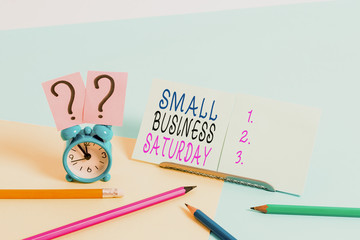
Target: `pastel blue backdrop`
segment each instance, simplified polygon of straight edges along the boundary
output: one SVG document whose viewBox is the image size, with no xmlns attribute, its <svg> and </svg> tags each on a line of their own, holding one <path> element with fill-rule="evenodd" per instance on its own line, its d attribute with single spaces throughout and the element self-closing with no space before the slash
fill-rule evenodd
<svg viewBox="0 0 360 240">
<path fill-rule="evenodd" d="M 270 7 L 162 17 L 17 30 L 0 31 L 0 72 L 1 76 L 0 99 L 1 104 L 0 119 L 55 126 L 40 83 L 45 81 L 79 71 L 85 79 L 87 70 L 122 71 L 129 73 L 124 120 L 123 126 L 115 129 L 117 135 L 136 138 L 140 126 L 152 79 L 157 78 L 186 83 L 231 92 L 245 93 L 320 108 L 322 113 L 304 193 L 300 198 L 279 193 L 272 193 L 233 184 L 225 183 L 217 211 L 216 220 L 239 239 L 353 239 L 358 237 L 359 219 L 351 218 L 267 215 L 251 212 L 248 207 L 270 203 L 360 207 L 360 149 L 359 144 L 360 126 L 359 92 L 360 70 L 360 2 L 356 0 L 345 0 Z"/>
</svg>

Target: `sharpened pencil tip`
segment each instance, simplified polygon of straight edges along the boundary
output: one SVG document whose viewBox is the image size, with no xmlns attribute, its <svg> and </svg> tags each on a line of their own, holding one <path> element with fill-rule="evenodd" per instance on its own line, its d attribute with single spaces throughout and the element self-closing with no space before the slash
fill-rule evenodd
<svg viewBox="0 0 360 240">
<path fill-rule="evenodd" d="M 188 205 L 189 204 L 185 203 L 186 207 L 188 207 Z"/>
<path fill-rule="evenodd" d="M 197 187 L 195 186 L 186 186 L 185 188 L 184 186 L 185 192 L 186 193 L 190 191 L 195 188 Z"/>
<path fill-rule="evenodd" d="M 196 208 L 191 206 L 187 204 L 185 204 L 187 208 L 188 208 L 192 215 L 193 213 L 194 215 L 194 213 L 197 209 Z"/>
<path fill-rule="evenodd" d="M 256 208 L 252 207 L 249 209 L 256 210 L 254 209 Z"/>
</svg>

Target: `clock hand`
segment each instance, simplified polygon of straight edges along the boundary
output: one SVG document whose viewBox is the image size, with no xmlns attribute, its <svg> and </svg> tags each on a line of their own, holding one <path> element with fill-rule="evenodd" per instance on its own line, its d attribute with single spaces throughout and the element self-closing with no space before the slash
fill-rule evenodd
<svg viewBox="0 0 360 240">
<path fill-rule="evenodd" d="M 70 162 L 74 162 L 84 160 L 88 160 L 86 158 L 82 158 L 80 159 L 73 160 Z"/>
<path fill-rule="evenodd" d="M 77 145 L 84 155 L 85 157 L 87 155 L 87 151 L 86 153 L 83 148 L 82 148 L 80 144 Z"/>
<path fill-rule="evenodd" d="M 88 151 L 87 144 L 84 143 L 86 154 L 88 154 Z"/>
</svg>

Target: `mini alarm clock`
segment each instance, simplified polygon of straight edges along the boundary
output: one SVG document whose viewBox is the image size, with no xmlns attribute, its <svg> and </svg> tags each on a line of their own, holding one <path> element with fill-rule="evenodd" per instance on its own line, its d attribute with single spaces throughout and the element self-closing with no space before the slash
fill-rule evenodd
<svg viewBox="0 0 360 240">
<path fill-rule="evenodd" d="M 63 156 L 63 165 L 67 173 L 66 180 L 70 182 L 75 180 L 79 182 L 88 183 L 94 182 L 100 180 L 105 181 L 109 181 L 111 177 L 109 173 L 112 164 L 111 145 L 110 141 L 113 136 L 113 133 L 110 126 L 106 125 L 96 125 L 92 128 L 87 126 L 83 129 L 78 125 L 67 128 L 61 131 L 61 136 L 64 141 L 66 141 L 66 147 Z"/>
</svg>

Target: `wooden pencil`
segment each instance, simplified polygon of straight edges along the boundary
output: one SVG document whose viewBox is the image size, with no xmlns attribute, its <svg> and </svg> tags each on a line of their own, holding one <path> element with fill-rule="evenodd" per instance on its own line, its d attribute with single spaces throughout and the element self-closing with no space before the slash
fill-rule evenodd
<svg viewBox="0 0 360 240">
<path fill-rule="evenodd" d="M 256 210 L 263 213 L 270 214 L 280 214 L 299 215 L 303 215 L 326 216 L 349 217 L 360 217 L 360 208 L 335 207 L 315 206 L 290 205 L 284 205 L 269 204 L 255 207 L 251 207 L 251 209 Z"/>
<path fill-rule="evenodd" d="M 214 234 L 220 239 L 223 240 L 236 240 L 236 238 L 234 237 L 228 232 L 213 220 L 200 210 L 187 204 L 185 204 L 193 216 L 205 226 Z"/>
<path fill-rule="evenodd" d="M 94 225 L 128 214 L 161 203 L 184 195 L 197 186 L 186 186 L 184 187 L 180 187 L 142 200 L 117 208 L 83 219 L 48 231 L 23 239 L 26 240 L 46 240 L 51 239 L 71 233 Z"/>
<path fill-rule="evenodd" d="M 105 188 L 101 189 L 0 189 L 0 199 L 69 199 L 90 198 L 105 198 L 122 197 L 123 193 L 119 189 L 115 188 Z"/>
</svg>

